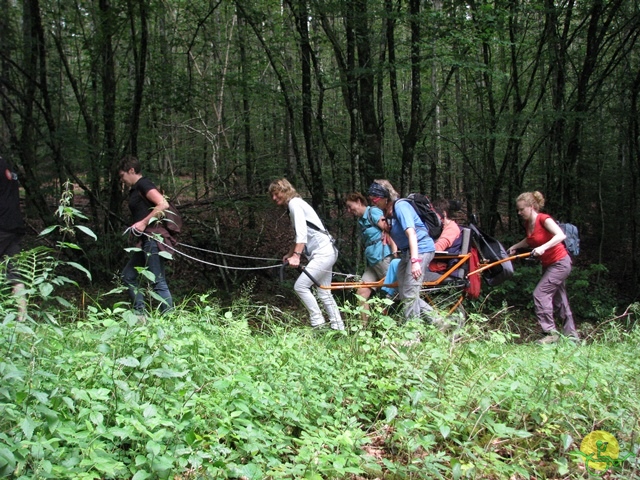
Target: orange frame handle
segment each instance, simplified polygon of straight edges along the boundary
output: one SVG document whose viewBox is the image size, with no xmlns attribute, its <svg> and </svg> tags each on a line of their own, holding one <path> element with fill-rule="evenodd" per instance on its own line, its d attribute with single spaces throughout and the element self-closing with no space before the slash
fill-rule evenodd
<svg viewBox="0 0 640 480">
<path fill-rule="evenodd" d="M 397 288 L 397 282 L 389 284 L 384 283 L 384 278 L 375 282 L 333 282 L 328 286 L 320 286 L 320 288 L 327 290 L 346 290 L 362 288 L 379 288 L 384 287 Z M 423 282 L 423 287 L 432 287 L 440 285 L 443 282 L 456 270 L 470 260 L 472 254 L 468 253 L 467 254 L 453 255 L 439 255 L 433 259 L 436 260 L 444 260 L 459 259 L 456 263 L 440 276 L 440 278 L 434 281 Z"/>
<path fill-rule="evenodd" d="M 474 275 L 482 272 L 488 269 L 492 268 L 505 262 L 521 258 L 526 258 L 531 256 L 531 252 L 527 252 L 525 253 L 519 254 L 502 259 L 485 265 L 469 273 L 468 276 Z"/>
</svg>

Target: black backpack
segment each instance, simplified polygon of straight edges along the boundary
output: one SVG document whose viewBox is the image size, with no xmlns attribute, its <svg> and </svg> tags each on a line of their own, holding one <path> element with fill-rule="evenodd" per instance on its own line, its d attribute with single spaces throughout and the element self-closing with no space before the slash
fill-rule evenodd
<svg viewBox="0 0 640 480">
<path fill-rule="evenodd" d="M 398 200 L 404 200 L 410 203 L 427 228 L 430 237 L 435 240 L 438 239 L 442 232 L 443 226 L 440 216 L 438 215 L 428 197 L 419 193 L 411 193 L 405 198 Z"/>
</svg>

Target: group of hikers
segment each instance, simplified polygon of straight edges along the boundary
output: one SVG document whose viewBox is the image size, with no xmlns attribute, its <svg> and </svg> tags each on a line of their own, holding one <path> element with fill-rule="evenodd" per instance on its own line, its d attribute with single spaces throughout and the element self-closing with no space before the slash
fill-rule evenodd
<svg viewBox="0 0 640 480">
<path fill-rule="evenodd" d="M 397 285 L 395 292 L 404 309 L 404 321 L 419 319 L 442 327 L 442 317 L 419 295 L 424 281 L 436 281 L 447 267 L 447 263 L 434 261 L 435 251 L 446 251 L 452 255 L 460 252 L 461 230 L 453 218 L 456 202 L 438 200 L 434 206 L 442 221 L 443 229 L 435 242 L 429 233 L 429 228 L 410 202 L 401 198 L 388 180 L 381 179 L 373 181 L 368 190 L 368 200 L 360 193 L 348 194 L 345 202 L 347 211 L 357 217 L 365 247 L 366 269 L 362 276 L 363 283 L 374 282 L 383 278 L 385 285 Z M 543 344 L 558 342 L 559 337 L 554 318 L 555 313 L 563 322 L 563 333 L 568 339 L 577 340 L 578 336 L 567 297 L 566 280 L 570 273 L 572 262 L 564 243 L 566 236 L 550 215 L 540 212 L 544 206 L 544 196 L 538 191 L 522 193 L 516 200 L 517 209 L 526 229 L 526 238 L 507 249 L 512 256 L 520 249 L 532 249 L 531 255 L 540 259 L 544 272 L 534 292 L 535 311 L 544 336 L 537 341 Z M 292 267 L 299 267 L 302 255 L 309 261 L 304 270 L 311 275 L 301 274 L 295 283 L 294 290 L 308 310 L 312 327 L 325 325 L 325 319 L 311 290 L 314 286 L 313 278 L 323 287 L 331 283 L 331 269 L 339 256 L 336 247 L 317 214 L 309 204 L 303 200 L 288 180 L 283 178 L 272 182 L 269 188 L 269 195 L 275 203 L 288 209 L 295 236 L 294 243 L 282 260 Z M 331 328 L 340 330 L 345 328 L 334 298 L 329 289 L 317 288 L 317 294 L 325 308 Z M 364 309 L 372 292 L 372 288 L 361 288 L 356 292 L 364 301 Z"/>
<path fill-rule="evenodd" d="M 346 210 L 359 220 L 367 266 L 362 276 L 363 283 L 384 280 L 386 294 L 397 296 L 402 305 L 404 321 L 421 320 L 441 326 L 442 317 L 419 295 L 424 281 L 436 281 L 448 267 L 446 262 L 433 261 L 436 250 L 459 254 L 461 242 L 461 230 L 452 216 L 459 206 L 455 201 L 437 200 L 434 205 L 442 223 L 442 231 L 435 241 L 430 234 L 429 228 L 410 202 L 400 197 L 389 181 L 380 179 L 371 183 L 366 197 L 360 193 L 350 193 L 345 200 Z M 313 208 L 299 194 L 287 179 L 283 178 L 270 183 L 268 194 L 276 205 L 287 208 L 293 229 L 294 240 L 282 260 L 292 268 L 300 268 L 302 257 L 308 262 L 294 284 L 295 292 L 308 311 L 311 327 L 326 326 L 325 313 L 333 330 L 345 329 L 341 314 L 331 290 L 317 287 L 331 285 L 332 268 L 339 257 L 334 240 Z M 140 270 L 145 269 L 151 274 L 153 289 L 160 299 L 160 312 L 165 313 L 173 310 L 173 299 L 166 279 L 164 251 L 172 252 L 175 240 L 162 222 L 169 208 L 169 203 L 153 182 L 142 174 L 140 161 L 136 157 L 126 156 L 119 162 L 118 171 L 122 183 L 129 188 L 128 203 L 131 216 L 130 231 L 136 236 L 139 249 L 134 252 L 122 272 L 122 279 L 128 290 L 134 311 L 143 319 L 145 315 L 144 291 L 139 287 Z M 516 205 L 527 232 L 526 237 L 508 249 L 510 255 L 523 248 L 533 249 L 531 255 L 540 258 L 543 274 L 534 292 L 535 311 L 544 334 L 539 343 L 554 343 L 560 337 L 554 321 L 554 313 L 563 321 L 563 334 L 572 339 L 579 339 L 567 297 L 565 282 L 571 271 L 571 259 L 564 245 L 565 234 L 550 216 L 542 212 L 544 198 L 540 192 L 525 192 L 517 198 Z M 20 211 L 17 175 L 11 171 L 5 160 L 0 157 L 0 257 L 10 257 L 19 253 L 24 224 Z M 6 277 L 18 299 L 24 286 L 9 260 Z M 368 302 L 374 289 L 362 287 L 356 291 L 363 301 L 363 319 L 367 316 Z M 23 320 L 26 315 L 26 306 L 23 298 L 19 303 L 18 319 Z M 322 302 L 325 314 L 321 310 L 317 298 Z"/>
</svg>

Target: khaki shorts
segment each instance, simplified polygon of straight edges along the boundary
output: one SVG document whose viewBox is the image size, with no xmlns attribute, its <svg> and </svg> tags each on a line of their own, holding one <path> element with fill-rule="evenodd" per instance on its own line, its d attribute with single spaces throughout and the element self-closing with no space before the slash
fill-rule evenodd
<svg viewBox="0 0 640 480">
<path fill-rule="evenodd" d="M 375 282 L 385 277 L 392 257 L 391 256 L 387 256 L 375 265 L 368 267 L 365 271 L 362 276 L 362 282 Z"/>
</svg>

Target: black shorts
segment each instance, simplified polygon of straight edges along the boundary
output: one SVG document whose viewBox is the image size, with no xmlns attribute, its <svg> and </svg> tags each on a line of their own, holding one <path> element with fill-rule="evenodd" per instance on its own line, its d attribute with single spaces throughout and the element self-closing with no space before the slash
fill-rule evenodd
<svg viewBox="0 0 640 480">
<path fill-rule="evenodd" d="M 20 253 L 21 249 L 20 242 L 24 234 L 18 233 L 0 231 L 0 259 L 4 261 L 4 257 L 11 257 Z M 13 282 L 20 279 L 18 275 L 17 275 L 12 267 L 11 262 L 8 262 L 6 278 L 10 281 Z"/>
</svg>

